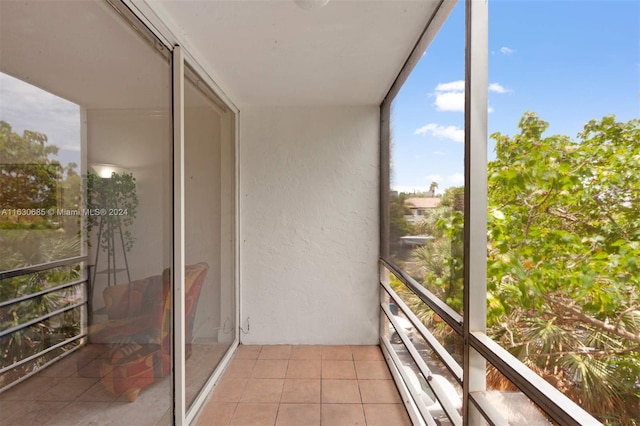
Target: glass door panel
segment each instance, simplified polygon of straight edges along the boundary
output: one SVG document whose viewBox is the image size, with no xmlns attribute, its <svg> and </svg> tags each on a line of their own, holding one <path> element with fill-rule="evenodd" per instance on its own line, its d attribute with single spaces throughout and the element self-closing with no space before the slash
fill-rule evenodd
<svg viewBox="0 0 640 426">
<path fill-rule="evenodd" d="M 171 325 L 172 189 L 171 67 L 168 52 L 153 46 L 154 37 L 123 9 L 116 12 L 108 2 L 98 1 L 45 2 L 0 2 L 0 213 L 0 342 L 0 411 L 6 424 L 101 424 L 115 421 L 121 424 L 167 424 L 172 422 Z"/>
<path fill-rule="evenodd" d="M 186 260 L 185 285 L 186 395 L 187 407 L 191 406 L 199 393 L 236 337 L 235 312 L 235 272 L 234 235 L 235 195 L 233 125 L 233 114 L 197 76 L 187 65 L 185 71 L 184 113 L 185 167 L 185 238 Z"/>
</svg>

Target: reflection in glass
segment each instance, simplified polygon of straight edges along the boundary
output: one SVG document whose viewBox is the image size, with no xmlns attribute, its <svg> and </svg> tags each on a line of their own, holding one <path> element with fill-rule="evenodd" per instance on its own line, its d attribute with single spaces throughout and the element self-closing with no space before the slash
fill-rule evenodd
<svg viewBox="0 0 640 426">
<path fill-rule="evenodd" d="M 191 405 L 235 338 L 235 308 L 233 246 L 234 182 L 233 165 L 232 112 L 198 78 L 191 68 L 187 66 L 185 80 L 185 193 L 186 301 L 185 311 L 186 329 L 186 390 L 187 404 Z"/>
<path fill-rule="evenodd" d="M 172 253 L 171 72 L 169 59 L 129 25 L 121 25 L 127 14 L 116 13 L 106 1 L 70 2 L 40 2 L 36 8 L 27 3 L 0 2 L 0 94 L 0 283 L 0 409 L 7 424 L 41 424 L 47 421 L 58 424 L 96 423 L 105 418 L 117 418 L 121 424 L 164 424 L 172 422 L 171 273 Z M 103 177 L 94 174 L 93 164 L 112 164 L 127 171 Z M 31 61 L 38 49 L 38 63 Z"/>
</svg>

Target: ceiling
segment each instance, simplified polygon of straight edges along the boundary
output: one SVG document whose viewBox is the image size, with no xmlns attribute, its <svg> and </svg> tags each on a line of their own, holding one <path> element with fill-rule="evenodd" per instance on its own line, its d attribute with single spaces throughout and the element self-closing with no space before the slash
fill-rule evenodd
<svg viewBox="0 0 640 426">
<path fill-rule="evenodd" d="M 439 2 L 434 0 L 331 0 L 322 8 L 306 10 L 297 3 L 316 0 L 131 0 L 136 4 L 142 3 L 159 16 L 236 105 L 376 105 L 381 102 L 420 36 Z M 103 1 L 54 1 L 26 0 L 9 2 L 0 0 L 0 70 L 87 108 L 166 108 L 170 99 L 170 64 L 156 52 L 121 19 L 114 20 L 115 12 Z"/>
<path fill-rule="evenodd" d="M 228 0 L 224 1 L 162 0 L 138 0 L 152 9 L 183 42 L 186 47 L 237 105 L 367 105 L 380 103 L 399 72 L 436 8 L 438 1 L 430 0 L 330 0 L 324 7 L 308 10 L 297 4 L 306 0 Z"/>
<path fill-rule="evenodd" d="M 155 50 L 126 23 L 117 17 L 116 13 L 105 1 L 46 1 L 38 0 L 0 1 L 0 71 L 89 109 L 98 108 L 167 108 L 171 101 L 171 67 L 169 61 Z"/>
</svg>

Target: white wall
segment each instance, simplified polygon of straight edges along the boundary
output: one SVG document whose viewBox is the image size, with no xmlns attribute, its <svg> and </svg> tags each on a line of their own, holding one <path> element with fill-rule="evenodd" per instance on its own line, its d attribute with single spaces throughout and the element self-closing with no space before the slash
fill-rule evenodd
<svg viewBox="0 0 640 426">
<path fill-rule="evenodd" d="M 243 109 L 240 116 L 241 321 L 242 327 L 247 330 L 247 317 L 250 317 L 250 331 L 240 336 L 244 344 L 376 344 L 378 340 L 378 284 L 377 267 L 379 232 L 378 221 L 378 145 L 379 112 L 377 106 L 357 107 L 254 107 Z"/>
</svg>

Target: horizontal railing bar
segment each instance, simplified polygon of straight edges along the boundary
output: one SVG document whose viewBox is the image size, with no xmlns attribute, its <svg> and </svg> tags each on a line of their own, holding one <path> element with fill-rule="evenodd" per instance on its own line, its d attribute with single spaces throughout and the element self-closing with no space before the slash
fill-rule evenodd
<svg viewBox="0 0 640 426">
<path fill-rule="evenodd" d="M 66 345 L 86 336 L 86 333 L 81 333 L 55 345 L 51 346 L 46 349 L 41 351 L 36 354 L 32 355 L 4 368 L 0 369 L 0 375 L 8 371 L 18 367 L 23 364 L 45 355 L 50 352 L 58 348 Z M 43 365 L 41 368 L 45 367 Z"/>
<path fill-rule="evenodd" d="M 41 366 L 36 370 L 28 373 L 4 387 L 0 389 L 0 393 L 5 391 L 26 380 L 45 368 L 57 361 L 69 355 L 84 345 L 80 345 L 82 344 L 76 346 L 54 358 L 49 361 Z M 58 347 L 66 345 L 86 336 L 86 334 L 82 334 L 74 337 L 49 348 L 48 349 L 37 354 L 35 357 L 43 356 L 51 350 L 55 349 Z M 14 364 L 6 368 L 11 369 L 16 367 L 18 365 Z M 5 368 L 1 371 L 4 372 Z"/>
<path fill-rule="evenodd" d="M 527 396 L 533 402 L 555 421 L 561 425 L 581 426 L 596 425 L 601 425 L 601 423 L 567 397 L 560 391 L 530 369 L 505 349 L 491 339 L 486 334 L 479 332 L 472 332 L 469 336 L 469 344 Z"/>
<path fill-rule="evenodd" d="M 433 374 L 413 344 L 406 335 L 390 311 L 388 307 L 381 303 L 380 307 L 393 326 L 396 332 L 400 337 L 404 345 L 423 376 L 427 381 L 428 386 L 430 387 L 439 403 L 444 409 L 447 416 L 452 423 L 457 426 L 462 426 L 462 418 L 455 408 L 447 398 L 444 398 L 444 391 L 437 382 L 430 380 Z"/>
<path fill-rule="evenodd" d="M 488 399 L 483 392 L 469 392 L 469 399 L 473 404 L 476 407 L 491 426 L 509 426 L 509 422 L 503 418 L 503 417 Z"/>
<path fill-rule="evenodd" d="M 25 275 L 33 273 L 40 272 L 58 267 L 71 265 L 78 263 L 83 262 L 87 260 L 87 256 L 78 256 L 57 261 L 44 263 L 15 269 L 6 271 L 0 272 L 0 280 L 11 278 L 18 276 Z"/>
<path fill-rule="evenodd" d="M 17 298 L 7 300 L 0 303 L 0 308 L 34 298 L 50 293 L 86 283 L 88 278 L 83 278 L 85 279 L 78 280 L 58 286 L 49 288 L 35 293 L 31 293 Z"/>
<path fill-rule="evenodd" d="M 455 377 L 459 384 L 462 384 L 463 374 L 462 368 L 451 355 L 424 325 L 391 287 L 387 283 L 380 282 L 380 284 L 389 295 L 389 296 L 393 298 L 397 306 L 401 309 L 403 313 L 420 333 L 426 342 L 436 354 L 453 376 Z"/>
<path fill-rule="evenodd" d="M 394 265 L 381 258 L 380 262 L 411 290 L 452 328 L 458 335 L 463 335 L 463 317 L 436 296 L 421 285 L 411 277 Z"/>
<path fill-rule="evenodd" d="M 27 322 L 2 331 L 0 331 L 0 337 L 3 337 L 7 335 L 20 330 L 26 328 L 39 322 L 52 317 L 84 305 L 87 304 L 87 301 L 84 301 L 53 311 L 34 319 Z"/>
<path fill-rule="evenodd" d="M 407 374 L 402 368 L 402 363 L 397 354 L 386 337 L 382 336 L 381 339 L 386 350 L 391 358 L 392 363 L 409 393 L 409 395 L 415 405 L 418 409 L 419 413 L 416 413 L 416 416 L 420 415 L 422 421 L 426 422 L 428 426 L 437 426 L 433 418 L 427 409 L 424 403 L 420 398 L 413 386 L 409 385 L 410 381 Z M 395 378 L 395 375 L 390 366 L 390 371 Z"/>
</svg>

